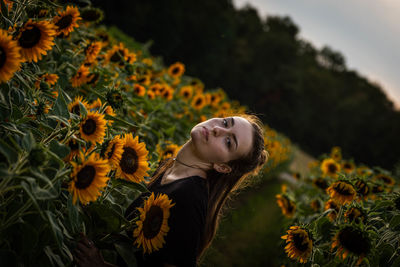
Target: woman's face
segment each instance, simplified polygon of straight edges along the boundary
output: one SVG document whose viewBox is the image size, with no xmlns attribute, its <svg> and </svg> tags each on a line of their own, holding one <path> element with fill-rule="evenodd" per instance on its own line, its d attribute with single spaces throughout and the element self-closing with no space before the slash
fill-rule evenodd
<svg viewBox="0 0 400 267">
<path fill-rule="evenodd" d="M 239 158 L 249 153 L 253 142 L 253 128 L 249 121 L 243 118 L 234 116 L 236 117 L 217 118 L 213 118 L 198 124 L 191 130 L 192 143 L 195 155 L 203 161 L 211 163 L 225 163 Z"/>
</svg>

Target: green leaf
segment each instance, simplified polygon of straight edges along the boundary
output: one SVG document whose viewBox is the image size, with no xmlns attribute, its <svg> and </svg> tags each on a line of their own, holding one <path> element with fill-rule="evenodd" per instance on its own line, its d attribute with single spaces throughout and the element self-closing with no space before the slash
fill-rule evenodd
<svg viewBox="0 0 400 267">
<path fill-rule="evenodd" d="M 36 143 L 35 139 L 34 139 L 33 135 L 30 131 L 26 133 L 22 140 L 22 145 L 21 143 L 22 148 L 28 152 L 30 152 L 33 147 L 35 147 Z"/>
<path fill-rule="evenodd" d="M 13 109 L 11 118 L 12 118 L 13 121 L 16 121 L 22 118 L 23 117 L 24 117 L 23 113 L 21 112 L 20 108 L 16 107 L 18 106 L 13 105 Z"/>
<path fill-rule="evenodd" d="M 134 246 L 133 248 L 132 244 L 120 243 L 115 243 L 114 245 L 116 250 L 118 253 L 124 260 L 128 267 L 135 267 L 137 266 L 137 262 L 136 260 Z"/>
<path fill-rule="evenodd" d="M 61 91 L 58 95 L 58 97 L 52 109 L 52 110 L 51 114 L 64 118 L 67 120 L 71 117 L 70 116 L 68 109 L 68 106 L 66 102 L 62 92 Z"/>
<path fill-rule="evenodd" d="M 116 121 L 122 124 L 124 124 L 128 126 L 130 126 L 134 128 L 138 128 L 138 126 L 132 123 L 128 122 L 127 121 L 120 118 L 116 117 L 106 114 L 105 115 L 105 119 L 110 120 Z"/>
<path fill-rule="evenodd" d="M 61 230 L 59 226 L 56 222 L 56 219 L 54 215 L 51 211 L 47 210 L 45 211 L 48 219 L 49 225 L 50 223 L 50 228 L 52 232 L 54 238 L 59 248 L 62 248 L 63 239 L 63 235 Z"/>
<path fill-rule="evenodd" d="M 400 223 L 400 215 L 395 215 L 391 220 L 389 225 L 390 225 L 391 228 L 393 228 L 397 227 Z"/>
<path fill-rule="evenodd" d="M 140 183 L 136 183 L 121 179 L 112 179 L 112 185 L 113 187 L 124 186 L 128 187 L 131 189 L 136 190 L 140 192 L 149 192 L 149 191 L 145 185 Z"/>
<path fill-rule="evenodd" d="M 79 100 L 79 103 L 80 113 L 82 117 L 86 117 L 88 112 L 85 106 L 86 105 L 83 105 Z"/>
<path fill-rule="evenodd" d="M 70 148 L 67 145 L 60 143 L 57 141 L 53 139 L 51 142 L 49 147 L 51 152 L 52 152 L 57 155 L 60 159 L 64 159 L 70 152 Z"/>
<path fill-rule="evenodd" d="M 173 137 L 174 133 L 176 128 L 174 124 L 173 126 L 169 128 L 166 130 L 165 131 L 166 135 L 170 137 Z"/>
<path fill-rule="evenodd" d="M 17 151 L 13 148 L 7 143 L 2 139 L 0 139 L 0 153 L 2 153 L 7 159 L 9 163 L 10 164 L 11 164 L 15 163 L 18 159 L 18 155 Z"/>
<path fill-rule="evenodd" d="M 35 197 L 32 192 L 31 189 L 30 185 L 24 181 L 22 181 L 21 184 L 22 187 L 28 195 L 32 201 L 32 202 L 36 208 L 42 218 L 45 219 L 44 214 L 43 216 L 42 210 L 38 204 Z"/>
<path fill-rule="evenodd" d="M 59 255 L 55 254 L 49 246 L 46 246 L 44 249 L 45 254 L 46 254 L 50 261 L 52 265 L 53 266 L 65 266 L 63 262 Z"/>
<path fill-rule="evenodd" d="M 390 206 L 394 203 L 393 202 L 388 200 L 383 200 L 381 201 L 377 201 L 377 202 L 376 206 L 372 209 L 374 210 L 385 207 Z"/>
</svg>

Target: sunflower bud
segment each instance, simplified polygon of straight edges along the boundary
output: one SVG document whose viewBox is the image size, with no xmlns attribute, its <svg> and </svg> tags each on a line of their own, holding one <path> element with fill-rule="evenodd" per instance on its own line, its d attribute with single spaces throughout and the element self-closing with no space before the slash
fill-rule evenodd
<svg viewBox="0 0 400 267">
<path fill-rule="evenodd" d="M 123 103 L 123 97 L 120 91 L 116 89 L 113 89 L 109 91 L 106 96 L 107 101 L 114 110 L 117 109 L 121 108 Z"/>
<path fill-rule="evenodd" d="M 47 160 L 47 154 L 45 148 L 41 145 L 37 145 L 31 150 L 28 157 L 30 165 L 33 166 L 39 167 L 43 165 Z"/>
</svg>

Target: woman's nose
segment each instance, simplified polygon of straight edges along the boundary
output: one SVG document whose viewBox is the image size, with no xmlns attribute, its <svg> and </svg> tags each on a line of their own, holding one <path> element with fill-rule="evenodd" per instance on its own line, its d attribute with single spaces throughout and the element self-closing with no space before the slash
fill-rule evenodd
<svg viewBox="0 0 400 267">
<path fill-rule="evenodd" d="M 221 134 L 225 134 L 229 132 L 229 129 L 223 128 L 224 127 L 214 126 L 213 129 L 212 129 L 215 136 L 220 136 Z"/>
</svg>

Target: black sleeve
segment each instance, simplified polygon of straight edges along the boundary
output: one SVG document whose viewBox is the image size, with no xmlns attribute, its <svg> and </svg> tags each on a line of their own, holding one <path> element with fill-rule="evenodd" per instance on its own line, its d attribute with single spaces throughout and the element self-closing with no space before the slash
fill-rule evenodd
<svg viewBox="0 0 400 267">
<path fill-rule="evenodd" d="M 168 223 L 170 230 L 167 234 L 166 239 L 166 245 L 164 251 L 164 259 L 165 263 L 175 265 L 180 267 L 185 266 L 196 266 L 196 257 L 204 230 L 206 213 L 205 199 L 194 189 L 190 188 L 184 188 L 183 190 L 179 190 L 174 194 L 175 206 L 171 207 Z"/>
</svg>

